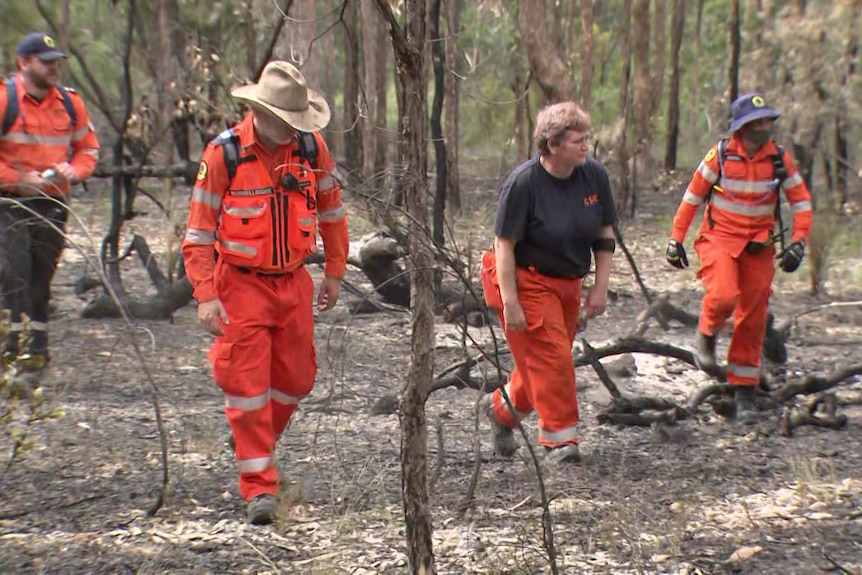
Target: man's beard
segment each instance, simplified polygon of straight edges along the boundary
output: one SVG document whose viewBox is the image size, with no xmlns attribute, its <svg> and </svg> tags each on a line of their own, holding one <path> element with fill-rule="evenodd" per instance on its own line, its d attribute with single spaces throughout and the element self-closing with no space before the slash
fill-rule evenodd
<svg viewBox="0 0 862 575">
<path fill-rule="evenodd" d="M 46 90 L 51 88 L 55 84 L 50 80 L 48 75 L 40 75 L 31 71 L 26 73 L 28 80 L 37 88 L 41 90 Z"/>
</svg>

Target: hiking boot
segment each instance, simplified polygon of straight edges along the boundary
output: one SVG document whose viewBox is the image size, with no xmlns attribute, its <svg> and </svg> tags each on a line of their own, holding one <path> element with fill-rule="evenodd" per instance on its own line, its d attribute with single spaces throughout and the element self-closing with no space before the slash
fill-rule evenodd
<svg viewBox="0 0 862 575">
<path fill-rule="evenodd" d="M 18 363 L 24 371 L 29 371 L 31 372 L 40 371 L 46 367 L 50 361 L 48 350 L 48 335 L 46 331 L 42 330 L 33 330 L 29 333 L 25 352 L 17 356 Z"/>
<path fill-rule="evenodd" d="M 706 335 L 699 332 L 697 343 L 697 352 L 694 357 L 695 363 L 699 369 L 705 372 L 710 373 L 715 371 L 717 367 L 716 358 L 716 335 Z"/>
<path fill-rule="evenodd" d="M 737 421 L 745 425 L 750 425 L 758 422 L 758 413 L 755 404 L 755 388 L 752 386 L 737 386 L 735 389 L 735 406 L 736 412 L 735 416 Z"/>
<path fill-rule="evenodd" d="M 253 525 L 264 525 L 271 524 L 275 518 L 277 507 L 277 501 L 275 496 L 271 494 L 262 494 L 255 497 L 248 502 L 247 509 L 247 518 L 249 523 Z"/>
<path fill-rule="evenodd" d="M 9 332 L 6 339 L 3 349 L 3 362 L 6 366 L 10 366 L 16 361 L 19 354 L 19 332 Z"/>
<path fill-rule="evenodd" d="M 579 463 L 581 459 L 578 445 L 574 444 L 568 444 L 546 449 L 546 460 L 550 463 L 558 464 L 561 463 Z"/>
<path fill-rule="evenodd" d="M 494 433 L 494 451 L 496 455 L 503 457 L 513 457 L 519 448 L 515 440 L 513 429 L 504 426 L 498 423 L 493 408 L 493 393 L 488 393 L 480 399 L 480 409 L 485 415 L 490 422 Z"/>
</svg>

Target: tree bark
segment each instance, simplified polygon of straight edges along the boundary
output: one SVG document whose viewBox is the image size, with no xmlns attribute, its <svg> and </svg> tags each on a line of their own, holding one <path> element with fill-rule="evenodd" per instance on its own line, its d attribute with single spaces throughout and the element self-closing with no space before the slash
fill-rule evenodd
<svg viewBox="0 0 862 575">
<path fill-rule="evenodd" d="M 445 76 L 445 83 L 446 95 L 444 103 L 444 123 L 446 147 L 447 179 L 447 200 L 450 216 L 459 215 L 461 211 L 461 194 L 459 176 L 458 154 L 459 148 L 459 119 L 460 53 L 458 40 L 461 29 L 460 24 L 460 18 L 463 7 L 463 0 L 445 0 L 446 17 L 449 49 L 446 50 L 446 59 L 448 72 Z"/>
<path fill-rule="evenodd" d="M 518 6 L 518 24 L 522 40 L 531 66 L 532 74 L 542 89 L 546 104 L 573 99 L 576 89 L 571 67 L 566 64 L 553 40 L 546 21 L 545 0 L 522 0 Z"/>
<path fill-rule="evenodd" d="M 651 81 L 650 110 L 650 123 L 659 112 L 664 89 L 666 66 L 666 36 L 667 9 L 666 0 L 654 0 L 653 29 L 652 35 L 654 39 L 652 48 Z"/>
<path fill-rule="evenodd" d="M 635 147 L 635 152 L 646 165 L 646 154 L 642 153 L 648 149 L 650 113 L 651 83 L 650 60 L 650 30 L 649 16 L 650 0 L 634 0 L 632 7 L 632 20 L 634 24 L 632 32 L 632 46 L 634 61 L 633 103 Z"/>
<path fill-rule="evenodd" d="M 582 56 L 580 60 L 581 71 L 580 86 L 580 103 L 584 110 L 590 110 L 591 98 L 591 88 L 594 69 L 594 36 L 593 32 L 594 18 L 594 0 L 580 0 L 582 32 L 583 36 L 581 41 L 582 51 Z"/>
<path fill-rule="evenodd" d="M 680 53 L 684 32 L 686 0 L 674 0 L 671 33 L 671 82 L 668 100 L 668 118 L 665 157 L 664 166 L 666 170 L 672 170 L 676 168 L 677 158 L 677 149 L 679 138 L 680 111 L 679 107 L 680 73 Z"/>
<path fill-rule="evenodd" d="M 695 134 L 697 130 L 697 118 L 700 110 L 698 102 L 698 98 L 700 83 L 700 65 L 701 37 L 703 17 L 703 12 L 705 0 L 697 0 L 697 8 L 695 28 L 693 36 L 692 77 L 690 106 L 689 111 L 689 134 Z"/>
<path fill-rule="evenodd" d="M 430 21 L 431 54 L 434 82 L 434 90 L 431 110 L 430 123 L 431 136 L 435 153 L 435 161 L 436 183 L 433 208 L 433 238 L 435 243 L 442 247 L 445 242 L 444 228 L 447 191 L 446 186 L 448 181 L 447 172 L 446 142 L 443 135 L 442 120 L 445 90 L 444 82 L 445 74 L 445 45 L 440 31 L 441 9 L 442 0 L 431 0 Z"/>
<path fill-rule="evenodd" d="M 346 58 L 343 112 L 345 134 L 344 139 L 345 148 L 343 153 L 347 167 L 351 172 L 360 173 L 363 161 L 363 139 L 362 129 L 359 123 L 359 90 L 361 74 L 359 31 L 359 0 L 346 0 L 346 5 L 343 25 L 344 29 L 345 54 Z"/>
<path fill-rule="evenodd" d="M 362 170 L 363 180 L 368 181 L 373 178 L 378 148 L 377 140 L 379 136 L 377 125 L 379 121 L 377 114 L 377 99 L 381 93 L 377 91 L 378 65 L 377 36 L 379 32 L 377 25 L 378 16 L 373 5 L 362 1 L 360 6 L 361 18 L 361 43 L 364 73 L 362 96 L 363 108 L 365 112 L 361 125 L 363 132 L 363 153 Z"/>
<path fill-rule="evenodd" d="M 739 70 L 741 50 L 740 0 L 731 0 L 730 7 L 730 18 L 729 25 L 731 52 L 729 60 L 728 77 L 728 83 L 731 103 L 737 99 L 739 95 Z"/>
<path fill-rule="evenodd" d="M 619 117 L 624 124 L 616 149 L 620 173 L 620 189 L 616 199 L 617 209 L 620 214 L 625 214 L 633 191 L 629 168 L 628 131 L 630 78 L 631 78 L 631 40 L 632 0 L 624 0 L 622 19 L 620 25 L 621 51 L 622 67 L 619 96 Z"/>
<path fill-rule="evenodd" d="M 398 23 L 387 0 L 376 0 L 377 7 L 388 23 L 395 55 L 400 106 L 400 163 L 406 167 L 402 184 L 409 218 L 410 245 L 412 358 L 407 380 L 402 390 L 401 439 L 402 492 L 408 553 L 408 570 L 411 574 L 434 575 L 436 570 L 433 552 L 432 523 L 428 499 L 427 476 L 427 425 L 425 409 L 434 368 L 434 330 L 433 257 L 427 239 L 429 235 L 426 201 L 427 178 L 426 139 L 427 88 L 424 55 L 426 40 L 426 12 L 424 0 L 409 0 L 405 2 L 406 24 L 403 30 Z"/>
</svg>

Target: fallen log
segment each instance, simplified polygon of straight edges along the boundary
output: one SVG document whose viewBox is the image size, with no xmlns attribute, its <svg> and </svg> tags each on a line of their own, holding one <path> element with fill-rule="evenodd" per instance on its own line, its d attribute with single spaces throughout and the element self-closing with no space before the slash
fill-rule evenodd
<svg viewBox="0 0 862 575">
<path fill-rule="evenodd" d="M 182 162 L 168 165 L 150 165 L 146 164 L 126 165 L 118 166 L 98 163 L 91 177 L 102 178 L 111 178 L 115 176 L 126 177 L 182 178 L 188 181 L 194 181 L 199 169 L 199 164 L 195 162 Z"/>
</svg>

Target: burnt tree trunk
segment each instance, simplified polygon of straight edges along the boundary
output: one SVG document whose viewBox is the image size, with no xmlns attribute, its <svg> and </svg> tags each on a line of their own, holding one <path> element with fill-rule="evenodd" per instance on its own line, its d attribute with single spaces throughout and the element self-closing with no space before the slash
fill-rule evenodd
<svg viewBox="0 0 862 575">
<path fill-rule="evenodd" d="M 740 12 L 739 0 L 731 0 L 730 6 L 731 10 L 729 26 L 731 50 L 729 62 L 728 75 L 728 83 L 730 98 L 730 102 L 735 101 L 739 95 L 739 69 L 741 49 L 741 25 L 739 16 Z"/>
<path fill-rule="evenodd" d="M 459 50 L 457 48 L 457 39 L 460 33 L 460 17 L 463 7 L 463 0 L 444 0 L 446 9 L 447 31 L 452 47 L 446 51 L 447 69 L 452 72 L 445 75 L 446 97 L 444 103 L 445 134 L 447 158 L 447 183 L 448 203 L 450 217 L 461 213 L 461 195 L 459 177 L 458 155 L 459 143 L 458 131 L 459 123 L 459 89 L 460 77 L 458 73 L 460 68 Z"/>
<path fill-rule="evenodd" d="M 343 110 L 344 148 L 343 153 L 346 164 L 351 173 L 361 173 L 363 158 L 363 143 L 362 130 L 359 124 L 359 113 L 358 109 L 360 78 L 360 48 L 358 27 L 360 22 L 359 15 L 359 0 L 346 0 L 344 24 L 344 35 L 346 59 Z"/>
<path fill-rule="evenodd" d="M 594 0 L 580 0 L 582 31 L 583 36 L 581 42 L 583 56 L 581 60 L 581 69 L 580 104 L 586 110 L 590 110 L 591 94 L 591 87 L 594 69 L 594 36 L 593 32 L 594 20 Z"/>
<path fill-rule="evenodd" d="M 432 575 L 436 573 L 432 537 L 432 520 L 429 507 L 427 477 L 427 423 L 425 409 L 434 368 L 434 327 L 433 258 L 427 238 L 429 234 L 426 201 L 427 178 L 426 137 L 427 90 L 424 55 L 426 11 L 424 0 L 406 0 L 405 5 L 406 25 L 402 28 L 398 23 L 387 0 L 376 0 L 377 7 L 388 23 L 395 55 L 400 108 L 400 163 L 408 168 L 401 183 L 409 216 L 411 303 L 412 356 L 407 380 L 402 390 L 401 435 L 402 496 L 404 509 L 409 574 Z"/>
<path fill-rule="evenodd" d="M 680 71 L 680 51 L 684 32 L 686 0 L 674 0 L 672 21 L 671 40 L 671 81 L 668 102 L 668 121 L 664 168 L 670 170 L 676 169 L 677 157 L 677 149 L 679 137 L 680 111 L 679 107 Z"/>
<path fill-rule="evenodd" d="M 434 91 L 430 119 L 430 125 L 431 137 L 434 144 L 436 180 L 433 209 L 433 238 L 436 245 L 442 247 L 445 242 L 444 228 L 447 191 L 447 165 L 446 146 L 443 133 L 442 120 L 445 90 L 445 65 L 446 59 L 443 38 L 440 32 L 441 6 L 443 0 L 431 0 L 430 18 L 431 54 L 434 79 Z M 434 282 L 439 290 L 439 282 Z"/>
</svg>

